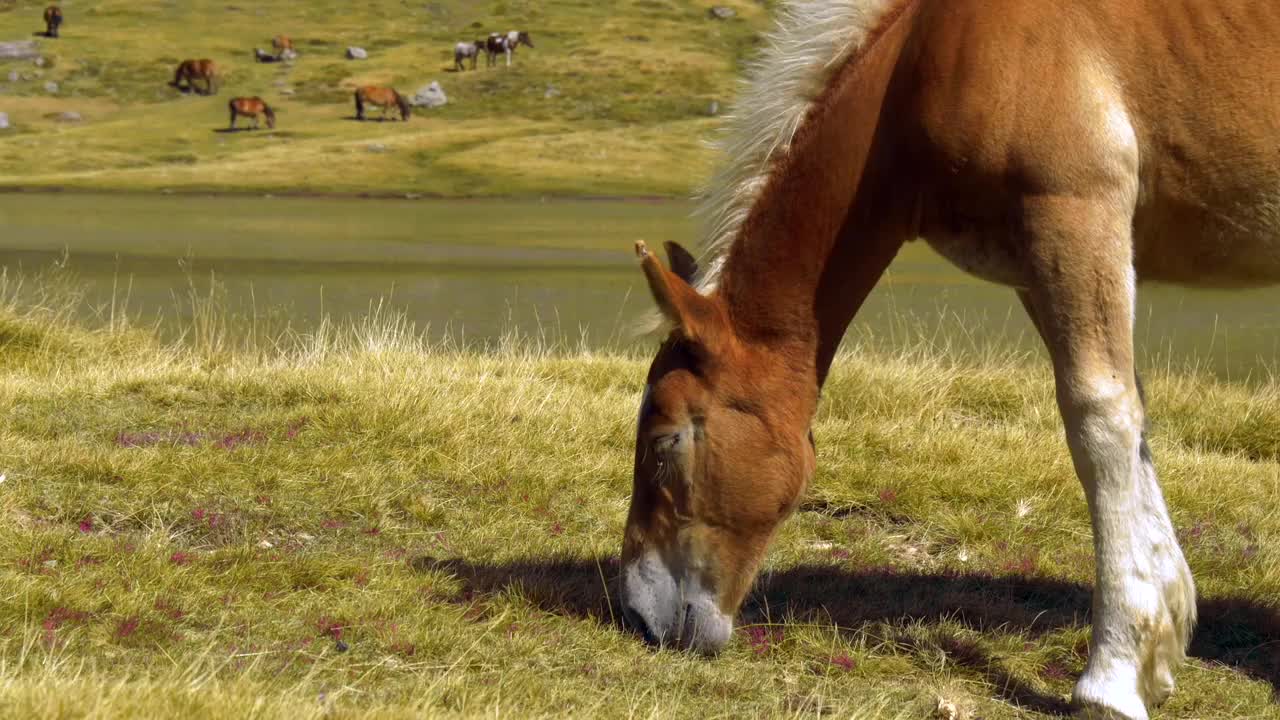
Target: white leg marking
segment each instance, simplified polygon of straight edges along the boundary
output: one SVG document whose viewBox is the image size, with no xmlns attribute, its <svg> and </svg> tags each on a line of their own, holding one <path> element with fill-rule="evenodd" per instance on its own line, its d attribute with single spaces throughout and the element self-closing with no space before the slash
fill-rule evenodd
<svg viewBox="0 0 1280 720">
<path fill-rule="evenodd" d="M 1108 378 L 1063 401 L 1069 445 L 1088 498 L 1094 534 L 1097 569 L 1090 659 L 1073 695 L 1087 717 L 1148 718 L 1146 707 L 1161 704 L 1173 690 L 1173 668 L 1181 663 L 1195 617 L 1195 592 L 1192 577 L 1183 557 L 1143 437 L 1143 410 L 1135 388 Z"/>
</svg>

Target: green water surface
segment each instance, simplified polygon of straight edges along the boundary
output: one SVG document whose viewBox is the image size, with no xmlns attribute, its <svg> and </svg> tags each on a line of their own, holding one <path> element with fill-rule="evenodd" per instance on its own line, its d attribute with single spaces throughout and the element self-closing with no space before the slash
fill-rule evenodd
<svg viewBox="0 0 1280 720">
<path fill-rule="evenodd" d="M 632 253 L 632 242 L 641 238 L 655 245 L 669 239 L 696 245 L 697 227 L 684 203 L 528 201 L 473 201 L 113 195 L 0 194 L 0 266 L 24 276 L 53 272 L 85 291 L 90 315 L 104 315 L 126 303 L 133 316 L 174 328 L 190 322 L 190 291 L 207 296 L 211 289 L 232 315 L 267 317 L 305 331 L 325 315 L 336 319 L 359 318 L 377 303 L 404 312 L 422 331 L 482 345 L 513 329 L 551 339 L 597 345 L 644 342 L 631 336 L 631 325 L 650 303 Z M 926 336 L 961 351 L 994 347 L 1036 349 L 1037 341 L 1011 291 L 964 275 L 919 242 L 907 244 L 856 320 L 857 332 L 892 339 Z M 1272 367 L 1280 345 L 1280 289 L 1227 292 L 1144 286 L 1136 325 L 1139 354 L 1143 364 L 1196 360 L 1219 374 L 1242 378 Z"/>
</svg>

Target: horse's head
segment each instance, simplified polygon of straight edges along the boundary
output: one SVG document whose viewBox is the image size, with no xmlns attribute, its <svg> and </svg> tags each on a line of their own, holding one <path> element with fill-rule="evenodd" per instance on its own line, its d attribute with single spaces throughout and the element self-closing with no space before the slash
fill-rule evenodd
<svg viewBox="0 0 1280 720">
<path fill-rule="evenodd" d="M 393 91 L 396 103 L 401 114 L 402 121 L 407 121 L 411 115 L 411 107 L 409 102 L 404 96 L 397 92 Z"/>
<path fill-rule="evenodd" d="M 792 512 L 815 467 L 814 450 L 808 431 L 817 390 L 776 369 L 793 363 L 779 353 L 738 335 L 722 296 L 700 294 L 688 283 L 696 270 L 692 257 L 677 245 L 667 244 L 673 273 L 639 242 L 636 249 L 659 309 L 674 327 L 651 365 L 638 419 L 632 497 L 623 540 L 621 594 L 625 618 L 651 641 L 714 653 L 729 641 L 734 616 L 752 582 L 776 528 Z"/>
<path fill-rule="evenodd" d="M 264 101 L 263 106 L 263 112 L 268 129 L 274 129 L 276 117 L 274 111 Z"/>
<path fill-rule="evenodd" d="M 516 44 L 517 46 L 523 44 L 531 48 L 535 47 L 528 32 L 524 31 L 519 31 L 517 35 Z"/>
</svg>

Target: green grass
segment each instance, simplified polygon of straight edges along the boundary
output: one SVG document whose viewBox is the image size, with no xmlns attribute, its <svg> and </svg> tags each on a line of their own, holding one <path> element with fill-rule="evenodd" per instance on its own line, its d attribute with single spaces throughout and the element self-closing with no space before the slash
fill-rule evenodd
<svg viewBox="0 0 1280 720">
<path fill-rule="evenodd" d="M 0 287 L 0 704 L 13 717 L 373 717 L 488 716 L 924 718 L 945 698 L 970 718 L 1040 718 L 1059 712 L 1085 660 L 1092 556 L 1086 509 L 1063 444 L 1047 370 L 1033 359 L 914 345 L 903 351 L 863 337 L 836 363 L 816 425 L 821 470 L 807 500 L 779 536 L 729 649 L 715 660 L 652 650 L 616 626 L 612 594 L 629 490 L 633 424 L 646 359 L 617 352 L 542 347 L 518 337 L 486 354 L 425 343 L 393 316 L 303 335 L 231 329 L 214 306 L 200 305 L 184 345 L 166 345 L 108 312 L 97 329 L 73 322 L 73 304 L 51 279 L 28 284 L 20 294 L 11 278 Z M 1280 621 L 1280 383 L 1233 386 L 1197 373 L 1162 371 L 1148 377 L 1155 454 L 1201 595 L 1201 625 L 1165 718 L 1277 718 Z"/>
<path fill-rule="evenodd" d="M 0 106 L 15 127 L 0 133 L 0 187 L 257 192 L 419 193 L 447 195 L 687 195 L 707 174 L 711 154 L 703 144 L 719 123 L 708 111 L 713 100 L 724 108 L 732 98 L 741 63 L 769 25 L 768 7 L 752 0 L 723 0 L 739 12 L 729 21 L 710 20 L 705 2 L 690 0 L 624 0 L 613 4 L 575 0 L 438 0 L 431 2 L 312 0 L 307 2 L 229 3 L 222 0 L 87 0 L 68 5 L 61 39 L 38 39 L 46 65 L 23 61 L 0 62 Z M 409 94 L 432 80 L 439 80 L 451 100 L 443 109 L 419 111 L 409 123 L 352 123 L 352 88 L 361 83 L 388 83 Z M 514 66 L 453 73 L 452 44 L 517 27 L 530 30 L 537 48 L 521 48 Z M 210 57 L 226 68 L 222 91 L 216 97 L 185 96 L 167 85 L 178 62 L 187 57 Z M 230 96 L 259 94 L 280 110 L 275 132 L 222 134 Z M 27 39 L 41 26 L 42 2 L 0 3 L 0 41 Z M 293 66 L 254 63 L 252 48 L 268 48 L 275 33 L 293 36 L 301 56 Z M 364 46 L 371 55 L 367 62 L 343 59 L 347 45 Z M 58 112 L 81 112 L 82 123 L 58 122 Z M 50 81 L 60 84 L 56 95 L 43 88 Z"/>
</svg>

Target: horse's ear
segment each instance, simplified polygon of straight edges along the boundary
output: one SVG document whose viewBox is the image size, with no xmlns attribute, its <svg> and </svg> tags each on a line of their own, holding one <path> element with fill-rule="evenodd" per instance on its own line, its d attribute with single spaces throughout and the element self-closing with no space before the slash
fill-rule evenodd
<svg viewBox="0 0 1280 720">
<path fill-rule="evenodd" d="M 655 301 L 663 315 L 686 340 L 709 346 L 723 322 L 713 300 L 700 294 L 681 276 L 666 269 L 656 255 L 650 252 L 643 241 L 636 241 L 635 249 Z M 685 256 L 689 255 L 681 249 Z"/>
<path fill-rule="evenodd" d="M 672 272 L 687 283 L 692 284 L 698 269 L 697 262 L 693 255 L 676 242 L 666 241 L 664 246 Z"/>
</svg>

